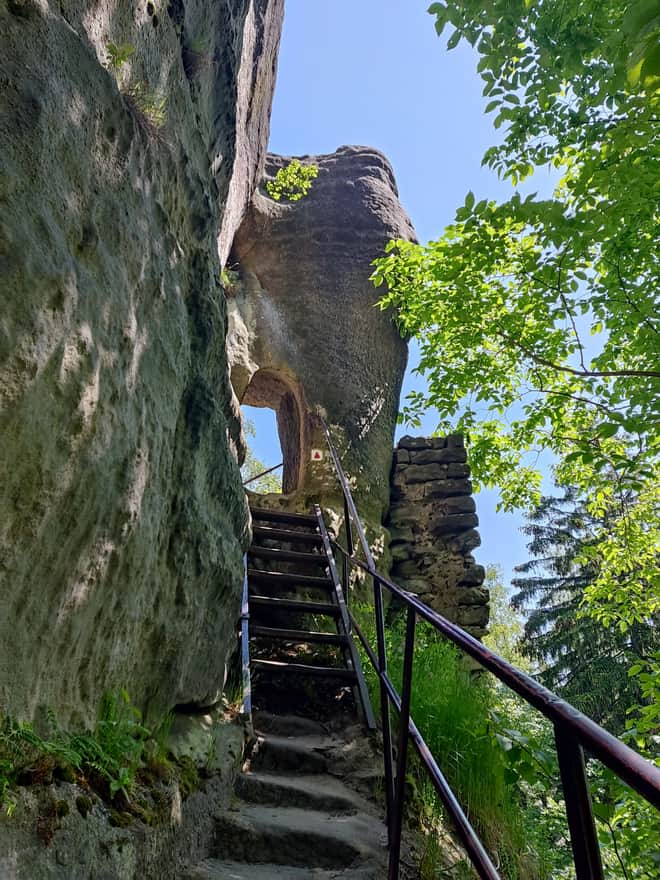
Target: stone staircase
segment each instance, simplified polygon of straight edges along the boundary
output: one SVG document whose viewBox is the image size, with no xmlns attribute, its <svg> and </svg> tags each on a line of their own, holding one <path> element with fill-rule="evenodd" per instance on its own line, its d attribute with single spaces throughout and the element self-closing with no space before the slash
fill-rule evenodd
<svg viewBox="0 0 660 880">
<path fill-rule="evenodd" d="M 256 743 L 236 783 L 236 800 L 228 810 L 217 818 L 216 855 L 185 873 L 185 880 L 337 880 L 375 880 L 386 876 L 386 831 L 377 807 L 347 782 L 374 783 L 376 763 L 369 739 L 355 725 L 340 735 L 329 732 L 326 726 L 305 718 L 257 713 L 255 717 Z"/>
<path fill-rule="evenodd" d="M 230 808 L 217 817 L 214 857 L 189 869 L 183 880 L 297 880 L 343 878 L 354 880 L 375 880 L 386 875 L 386 830 L 380 810 L 369 796 L 381 778 L 381 762 L 373 739 L 366 731 L 375 727 L 358 655 L 350 631 L 349 617 L 333 559 L 330 541 L 319 507 L 311 514 L 296 514 L 252 508 L 254 542 L 248 554 L 250 660 L 255 741 L 235 786 L 235 799 Z"/>
</svg>

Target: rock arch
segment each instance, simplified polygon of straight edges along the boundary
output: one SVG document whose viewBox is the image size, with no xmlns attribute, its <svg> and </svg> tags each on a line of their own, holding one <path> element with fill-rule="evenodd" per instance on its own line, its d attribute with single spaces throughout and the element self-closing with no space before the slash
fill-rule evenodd
<svg viewBox="0 0 660 880">
<path fill-rule="evenodd" d="M 373 259 L 382 254 L 389 239 L 415 239 L 414 229 L 400 203 L 391 166 L 382 153 L 370 147 L 342 147 L 330 155 L 301 157 L 303 162 L 315 163 L 320 171 L 308 195 L 298 202 L 275 202 L 260 186 L 236 235 L 229 264 L 241 278 L 230 293 L 228 346 L 232 380 L 238 399 L 243 403 L 247 387 L 259 370 L 278 378 L 296 401 L 300 420 L 300 469 L 292 506 L 306 506 L 311 498 L 320 501 L 337 489 L 328 462 L 310 461 L 311 448 L 326 448 L 316 415 L 321 413 L 329 424 L 348 474 L 355 480 L 356 493 L 367 521 L 378 530 L 389 503 L 389 479 L 400 390 L 408 351 L 390 315 L 375 307 L 379 295 L 370 280 Z M 271 178 L 291 159 L 269 154 L 265 178 Z M 285 395 L 281 395 L 279 408 L 285 420 Z M 279 432 L 284 445 L 287 428 Z"/>
<path fill-rule="evenodd" d="M 305 483 L 305 466 L 309 457 L 310 439 L 309 412 L 304 399 L 304 394 L 301 383 L 273 369 L 263 368 L 257 370 L 251 377 L 241 399 L 241 404 L 258 407 L 267 407 L 275 411 L 278 431 L 283 460 L 282 493 L 286 495 L 294 492 Z"/>
</svg>

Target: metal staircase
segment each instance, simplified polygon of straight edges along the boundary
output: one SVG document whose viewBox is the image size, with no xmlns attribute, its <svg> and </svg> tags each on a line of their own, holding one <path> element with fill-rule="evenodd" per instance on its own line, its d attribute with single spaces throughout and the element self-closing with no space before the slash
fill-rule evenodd
<svg viewBox="0 0 660 880">
<path fill-rule="evenodd" d="M 409 748 L 415 750 L 477 875 L 483 880 L 500 880 L 501 876 L 411 715 L 416 626 L 420 619 L 490 673 L 553 725 L 561 784 L 577 880 L 604 880 L 586 762 L 596 759 L 650 803 L 660 809 L 660 769 L 527 675 L 378 571 L 345 474 L 327 425 L 319 418 L 343 496 L 345 545 L 330 540 L 318 505 L 311 516 L 254 508 L 254 541 L 246 568 L 241 632 L 245 715 L 251 712 L 251 670 L 272 676 L 309 677 L 350 683 L 366 726 L 374 728 L 374 720 L 352 632 L 356 634 L 379 680 L 387 832 L 389 848 L 388 880 L 400 880 L 401 846 Z M 332 549 L 341 556 L 344 585 L 348 582 L 350 568 L 359 571 L 373 586 L 373 610 L 376 634 L 374 647 L 348 612 Z M 395 598 L 406 617 L 401 694 L 389 676 L 383 592 Z M 315 645 L 321 657 L 323 647 L 336 647 L 343 658 L 343 666 L 296 662 L 295 651 L 279 655 L 277 645 Z M 319 618 L 333 622 L 335 632 L 317 628 Z M 391 714 L 398 716 L 395 748 Z M 272 567 L 276 560 L 289 569 L 281 572 Z"/>
<path fill-rule="evenodd" d="M 329 537 L 320 508 L 315 505 L 313 514 L 300 514 L 253 507 L 251 511 L 254 524 L 252 545 L 247 554 L 246 589 L 244 617 L 249 643 L 249 663 L 250 677 L 262 682 L 281 677 L 331 680 L 352 688 L 356 705 L 367 728 L 373 730 L 376 726 L 357 650 L 351 634 L 351 624 L 343 589 L 337 573 Z M 304 645 L 308 649 L 303 656 L 299 651 Z"/>
</svg>

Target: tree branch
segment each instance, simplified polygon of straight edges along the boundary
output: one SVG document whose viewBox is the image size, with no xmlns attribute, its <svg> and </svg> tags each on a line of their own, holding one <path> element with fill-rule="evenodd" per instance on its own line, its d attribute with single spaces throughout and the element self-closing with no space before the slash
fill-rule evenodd
<svg viewBox="0 0 660 880">
<path fill-rule="evenodd" d="M 524 345 L 518 340 L 510 336 L 503 331 L 498 330 L 494 333 L 522 351 L 528 357 L 537 363 L 559 372 L 564 372 L 582 378 L 629 377 L 642 377 L 660 379 L 660 371 L 652 370 L 633 370 L 629 369 L 598 371 L 590 370 L 580 370 L 561 364 L 557 364 L 535 353 Z"/>
</svg>

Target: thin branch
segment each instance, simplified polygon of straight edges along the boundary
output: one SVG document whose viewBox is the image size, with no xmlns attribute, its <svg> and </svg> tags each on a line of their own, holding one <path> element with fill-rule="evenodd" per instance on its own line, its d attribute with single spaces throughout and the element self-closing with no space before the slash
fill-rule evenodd
<svg viewBox="0 0 660 880">
<path fill-rule="evenodd" d="M 573 331 L 579 350 L 579 360 L 584 372 L 586 369 L 586 365 L 584 359 L 584 349 L 579 335 L 574 317 L 563 292 L 558 287 L 558 292 L 571 323 Z"/>
<path fill-rule="evenodd" d="M 625 880 L 629 880 L 625 865 L 621 857 L 617 843 L 616 839 L 616 835 L 614 830 L 611 824 L 608 820 L 600 820 L 605 822 L 609 830 L 614 850 L 620 866 L 622 870 Z"/>
<path fill-rule="evenodd" d="M 567 365 L 557 364 L 535 353 L 525 346 L 518 340 L 510 336 L 503 331 L 499 330 L 494 332 L 509 343 L 520 349 L 527 357 L 540 364 L 558 372 L 564 372 L 582 378 L 628 377 L 642 377 L 660 379 L 660 371 L 652 370 L 634 370 L 628 369 L 600 371 L 575 369 Z"/>
<path fill-rule="evenodd" d="M 554 391 L 541 387 L 541 382 L 539 384 L 538 392 L 548 395 L 558 396 L 576 401 L 591 406 L 600 410 L 609 416 L 615 417 L 619 414 L 616 409 L 612 409 L 601 403 L 584 397 L 566 392 Z"/>
</svg>

